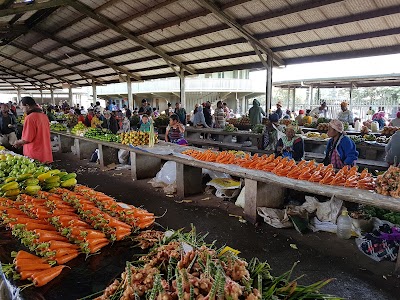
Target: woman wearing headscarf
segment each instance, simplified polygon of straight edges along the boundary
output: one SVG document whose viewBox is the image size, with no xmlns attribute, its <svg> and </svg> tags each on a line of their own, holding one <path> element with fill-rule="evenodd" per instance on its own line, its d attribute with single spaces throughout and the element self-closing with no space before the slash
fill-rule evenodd
<svg viewBox="0 0 400 300">
<path fill-rule="evenodd" d="M 262 123 L 262 117 L 266 115 L 264 111 L 260 105 L 260 102 L 256 99 L 253 100 L 253 105 L 249 110 L 249 114 L 250 124 L 253 126 L 257 125 Z"/>
<path fill-rule="evenodd" d="M 205 119 L 205 117 L 203 111 L 203 106 L 201 105 L 199 105 L 196 110 L 196 113 L 194 114 L 193 121 L 193 126 L 198 127 L 203 127 L 207 128 L 209 127 L 206 122 Z"/>
<path fill-rule="evenodd" d="M 23 112 L 27 115 L 24 121 L 22 136 L 22 138 L 14 143 L 15 148 L 23 146 L 23 154 L 28 157 L 35 159 L 43 163 L 49 163 L 53 162 L 52 150 L 50 138 L 50 129 L 48 117 L 36 103 L 32 97 L 23 97 L 21 100 Z"/>
<path fill-rule="evenodd" d="M 384 111 L 380 111 L 376 113 L 375 113 L 372 118 L 372 121 L 374 121 L 378 122 L 379 126 L 379 129 L 382 129 L 385 125 L 386 120 L 385 119 L 385 113 Z"/>
<path fill-rule="evenodd" d="M 344 127 L 342 122 L 336 119 L 330 121 L 327 134 L 330 138 L 327 145 L 326 152 L 326 156 L 324 160 L 324 165 L 332 164 L 334 168 L 339 169 L 346 165 L 351 166 L 355 165 L 358 158 L 358 153 L 356 150 L 356 146 L 352 139 L 344 134 Z"/>
<path fill-rule="evenodd" d="M 275 151 L 276 155 L 284 157 L 288 157 L 290 159 L 294 159 L 295 161 L 299 161 L 303 159 L 304 155 L 304 143 L 303 139 L 299 136 L 295 136 L 295 130 L 293 126 L 287 126 L 285 131 L 285 135 L 281 137 L 278 141 L 277 146 Z"/>
</svg>

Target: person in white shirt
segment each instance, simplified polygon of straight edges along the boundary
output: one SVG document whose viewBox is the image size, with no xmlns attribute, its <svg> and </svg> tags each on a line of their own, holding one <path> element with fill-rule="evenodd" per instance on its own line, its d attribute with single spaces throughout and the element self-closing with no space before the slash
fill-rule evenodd
<svg viewBox="0 0 400 300">
<path fill-rule="evenodd" d="M 327 106 L 325 101 L 323 102 L 322 102 L 320 106 L 315 108 L 310 112 L 310 116 L 316 119 L 322 117 L 326 118 L 327 116 Z"/>
<path fill-rule="evenodd" d="M 353 113 L 348 109 L 348 105 L 346 102 L 342 102 L 341 105 L 341 110 L 343 111 L 339 112 L 339 113 L 337 117 L 338 120 L 344 123 L 346 122 L 350 125 L 352 125 L 354 124 L 354 120 Z"/>
</svg>

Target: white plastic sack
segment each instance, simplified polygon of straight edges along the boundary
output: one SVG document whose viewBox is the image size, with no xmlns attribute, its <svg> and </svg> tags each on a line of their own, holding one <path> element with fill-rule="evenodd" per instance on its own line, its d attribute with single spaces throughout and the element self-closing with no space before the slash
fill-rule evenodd
<svg viewBox="0 0 400 300">
<path fill-rule="evenodd" d="M 155 179 L 159 182 L 162 182 L 168 185 L 170 184 L 174 184 L 176 181 L 176 162 L 170 161 L 169 161 L 165 163 L 161 169 L 157 174 Z"/>
<path fill-rule="evenodd" d="M 128 160 L 130 155 L 130 151 L 121 149 L 118 152 L 118 159 L 120 164 L 127 164 L 128 162 Z"/>
<path fill-rule="evenodd" d="M 207 174 L 212 178 L 210 179 L 221 178 L 229 178 L 230 180 L 231 176 L 228 174 L 224 173 L 210 170 L 206 169 L 202 169 L 202 173 L 203 175 Z"/>
<path fill-rule="evenodd" d="M 241 191 L 235 203 L 235 205 L 240 207 L 244 209 L 245 205 L 245 189 L 246 187 L 244 186 Z"/>
<path fill-rule="evenodd" d="M 335 198 L 333 195 L 330 201 L 324 202 L 318 202 L 317 205 L 317 210 L 316 214 L 317 218 L 321 221 L 327 221 L 336 224 L 337 219 L 341 211 L 343 201 Z"/>
<path fill-rule="evenodd" d="M 309 228 L 314 232 L 319 231 L 323 231 L 332 233 L 336 233 L 337 231 L 337 226 L 335 223 L 327 221 L 321 221 L 316 217 L 315 217 L 310 221 Z M 357 237 L 361 236 L 361 232 L 360 228 L 355 226 L 354 224 L 354 220 L 352 218 L 352 236 L 357 236 Z"/>
<path fill-rule="evenodd" d="M 258 215 L 259 215 L 263 218 L 266 223 L 276 228 L 288 228 L 293 227 L 293 225 L 288 216 L 286 212 L 286 210 L 263 207 L 258 207 L 257 209 Z"/>
</svg>

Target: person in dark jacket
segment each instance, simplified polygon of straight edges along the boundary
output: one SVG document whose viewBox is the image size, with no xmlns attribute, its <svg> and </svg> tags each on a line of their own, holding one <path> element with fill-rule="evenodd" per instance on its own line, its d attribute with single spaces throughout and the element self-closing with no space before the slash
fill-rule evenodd
<svg viewBox="0 0 400 300">
<path fill-rule="evenodd" d="M 4 146 L 9 147 L 15 143 L 17 141 L 16 130 L 17 123 L 15 115 L 11 113 L 11 112 L 8 105 L 6 104 L 1 104 L 0 107 L 1 110 L 0 115 L 0 144 Z"/>
<path fill-rule="evenodd" d="M 302 160 L 304 156 L 304 140 L 300 137 L 295 135 L 295 130 L 292 126 L 288 126 L 285 131 L 285 135 L 281 137 L 278 141 L 275 153 L 283 157 L 287 157 L 296 161 Z"/>
<path fill-rule="evenodd" d="M 119 128 L 118 129 L 118 124 L 115 118 L 111 113 L 110 111 L 105 111 L 104 114 L 104 118 L 103 122 L 101 126 L 104 128 L 109 129 L 112 133 L 116 134 Z"/>
<path fill-rule="evenodd" d="M 203 111 L 204 116 L 206 124 L 210 127 L 212 127 L 213 117 L 212 118 L 211 107 L 211 102 L 209 101 L 207 101 L 204 106 Z"/>
<path fill-rule="evenodd" d="M 262 124 L 262 117 L 266 115 L 263 109 L 261 108 L 260 103 L 257 99 L 254 99 L 253 102 L 253 106 L 250 108 L 249 113 L 250 124 L 253 126 L 260 124 Z"/>
</svg>

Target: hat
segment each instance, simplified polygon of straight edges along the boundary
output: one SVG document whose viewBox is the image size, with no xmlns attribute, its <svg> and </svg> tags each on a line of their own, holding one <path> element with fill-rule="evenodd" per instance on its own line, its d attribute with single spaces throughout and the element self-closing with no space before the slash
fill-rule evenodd
<svg viewBox="0 0 400 300">
<path fill-rule="evenodd" d="M 271 114 L 269 115 L 269 119 L 271 122 L 275 122 L 275 123 L 279 121 L 279 115 L 276 113 Z"/>
<path fill-rule="evenodd" d="M 282 107 L 282 105 L 281 101 L 278 101 L 276 105 Z"/>
<path fill-rule="evenodd" d="M 304 114 L 305 112 L 302 108 L 300 111 L 299 109 L 299 114 Z"/>
<path fill-rule="evenodd" d="M 347 107 L 348 106 L 347 102 L 343 101 L 343 103 L 342 101 L 340 105 L 343 106 Z"/>
<path fill-rule="evenodd" d="M 335 130 L 340 133 L 343 133 L 344 129 L 344 126 L 342 122 L 336 119 L 329 121 L 329 126 Z"/>
</svg>

